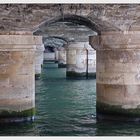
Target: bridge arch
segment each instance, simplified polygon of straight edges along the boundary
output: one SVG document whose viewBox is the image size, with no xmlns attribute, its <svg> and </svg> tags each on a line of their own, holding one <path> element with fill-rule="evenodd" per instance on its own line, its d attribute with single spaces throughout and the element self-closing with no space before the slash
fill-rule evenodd
<svg viewBox="0 0 140 140">
<path fill-rule="evenodd" d="M 84 25 L 89 28 L 98 33 L 102 32 L 101 31 L 98 26 L 97 24 L 96 24 L 88 18 L 87 18 L 83 16 L 76 15 L 70 14 L 66 14 L 66 15 L 55 17 L 52 19 L 48 21 L 46 21 L 40 24 L 39 27 L 40 28 L 43 26 L 47 26 L 53 23 L 60 22 L 70 22 L 75 23 L 80 25 Z"/>
</svg>

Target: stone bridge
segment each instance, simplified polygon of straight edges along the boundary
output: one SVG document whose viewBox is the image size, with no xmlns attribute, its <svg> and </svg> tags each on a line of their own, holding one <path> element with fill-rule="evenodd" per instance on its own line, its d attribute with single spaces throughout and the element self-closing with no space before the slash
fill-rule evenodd
<svg viewBox="0 0 140 140">
<path fill-rule="evenodd" d="M 41 36 L 33 35 L 37 31 L 42 30 L 52 24 L 58 22 L 70 22 L 86 26 L 98 34 L 89 37 L 89 44 L 96 50 L 97 54 L 96 78 L 97 86 L 97 118 L 100 119 L 104 118 L 109 119 L 138 120 L 140 119 L 140 61 L 140 8 L 140 4 L 62 4 L 1 4 L 0 7 L 0 89 L 1 87 L 0 96 L 0 117 L 2 121 L 9 121 L 30 120 L 34 119 L 35 101 L 35 83 L 34 79 L 35 71 L 35 51 L 43 44 Z"/>
<path fill-rule="evenodd" d="M 120 4 L 122 5 L 116 4 L 2 4 L 4 5 L 0 5 L 0 30 L 3 31 L 22 31 L 20 30 L 28 31 L 32 31 L 32 32 L 40 28 L 45 24 L 46 25 L 59 21 L 68 21 L 86 25 L 86 26 L 99 33 L 102 31 L 128 31 L 133 30 L 137 31 L 139 30 L 139 26 L 140 18 L 139 20 L 140 5 L 138 4 Z"/>
</svg>

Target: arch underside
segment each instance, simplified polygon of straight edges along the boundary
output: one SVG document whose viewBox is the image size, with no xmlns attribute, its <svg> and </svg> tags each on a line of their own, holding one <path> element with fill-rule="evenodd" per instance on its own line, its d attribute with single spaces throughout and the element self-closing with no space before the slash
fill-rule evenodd
<svg viewBox="0 0 140 140">
<path fill-rule="evenodd" d="M 108 22 L 107 21 L 103 21 L 99 19 L 98 19 L 95 17 L 87 17 L 76 15 L 66 14 L 61 16 L 60 16 L 52 18 L 53 19 L 47 20 L 45 21 L 38 26 L 39 30 L 40 29 L 45 26 L 46 27 L 54 23 L 59 22 L 71 22 L 76 24 L 83 25 L 98 33 L 99 35 L 101 32 L 102 31 L 121 31 L 120 29 L 114 26 Z"/>
<path fill-rule="evenodd" d="M 64 47 L 66 43 L 67 45 L 68 41 L 68 40 L 62 37 L 54 36 L 51 36 L 47 37 L 43 37 L 43 42 L 45 46 L 49 46 L 53 48 L 55 48 Z"/>
</svg>

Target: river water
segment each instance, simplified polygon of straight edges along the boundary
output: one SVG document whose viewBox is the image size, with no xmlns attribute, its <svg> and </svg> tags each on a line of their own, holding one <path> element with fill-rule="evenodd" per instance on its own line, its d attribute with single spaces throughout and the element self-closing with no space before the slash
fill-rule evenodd
<svg viewBox="0 0 140 140">
<path fill-rule="evenodd" d="M 0 135 L 3 136 L 127 136 L 134 135 L 132 136 L 140 135 L 140 123 L 112 122 L 96 122 L 96 79 L 82 80 L 74 80 L 66 79 L 66 68 L 58 68 L 57 64 L 51 63 L 47 63 L 49 64 L 44 64 L 42 71 L 41 79 L 36 81 L 36 112 L 35 121 L 33 122 L 4 124 L 0 124 Z"/>
</svg>

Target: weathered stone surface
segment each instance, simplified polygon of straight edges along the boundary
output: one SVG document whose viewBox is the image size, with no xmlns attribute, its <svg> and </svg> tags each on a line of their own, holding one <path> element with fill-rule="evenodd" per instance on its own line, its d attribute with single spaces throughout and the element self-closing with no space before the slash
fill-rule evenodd
<svg viewBox="0 0 140 140">
<path fill-rule="evenodd" d="M 39 36 L 41 37 L 28 35 L 0 35 L 1 39 L 0 40 L 0 44 L 3 45 L 16 45 L 14 44 L 19 45 L 24 45 L 24 44 L 27 45 L 27 48 L 30 44 L 31 46 L 34 45 L 40 45 L 42 42 L 41 38 L 43 37 Z M 19 46 L 19 50 L 21 47 Z M 18 50 L 18 45 L 17 47 Z M 22 37 L 24 36 L 24 38 Z"/>
<path fill-rule="evenodd" d="M 96 40 L 94 45 L 95 36 L 93 40 L 92 41 L 92 37 L 90 37 L 90 43 L 93 47 L 98 46 L 97 51 L 97 73 L 96 71 L 97 82 L 97 114 L 98 112 L 104 116 L 104 114 L 108 116 L 113 114 L 117 116 L 121 115 L 125 117 L 130 116 L 134 116 L 135 113 L 137 115 L 136 116 L 140 118 L 140 113 L 138 113 L 140 109 L 140 97 L 139 93 L 140 77 L 140 52 L 139 41 L 138 36 L 139 32 L 123 32 L 121 33 L 115 32 L 108 33 L 104 33 L 97 37 L 97 39 L 100 38 L 97 42 Z M 105 104 L 105 107 L 100 109 L 100 107 Z M 135 44 L 136 48 L 133 47 L 133 44 Z M 116 44 L 118 47 L 113 48 Z M 137 114 L 136 112 L 137 109 Z"/>
<path fill-rule="evenodd" d="M 91 75 L 95 76 L 96 74 L 96 52 L 89 44 L 89 43 L 88 41 L 85 45 L 87 52 L 88 66 L 88 76 L 91 77 L 93 76 Z"/>
<path fill-rule="evenodd" d="M 59 62 L 58 61 L 58 52 L 57 48 L 54 49 L 55 55 L 55 63 Z"/>
<path fill-rule="evenodd" d="M 88 74 L 93 73 L 90 75 L 89 76 L 94 75 L 95 78 L 96 68 L 96 62 L 95 64 L 96 59 L 96 55 L 93 49 L 89 46 L 87 42 L 73 42 L 75 43 L 70 43 L 67 48 L 67 76 L 72 77 L 76 76 L 79 77 L 88 77 L 88 75 Z"/>
<path fill-rule="evenodd" d="M 125 109 L 118 105 L 119 106 L 113 105 L 109 105 L 105 103 L 103 103 L 97 102 L 97 103 L 96 107 L 98 111 L 97 114 L 98 118 L 97 118 L 99 121 L 103 119 L 105 120 L 112 121 L 116 121 L 129 122 L 127 121 L 131 122 L 130 121 L 138 122 L 140 121 L 139 114 L 140 116 L 140 112 L 139 108 L 129 108 Z"/>
<path fill-rule="evenodd" d="M 44 61 L 55 61 L 55 53 L 53 52 L 48 52 L 46 53 L 45 51 L 44 56 Z"/>
<path fill-rule="evenodd" d="M 140 37 L 140 31 L 126 31 L 122 32 L 103 32 L 102 31 L 101 36 L 95 36 L 97 35 L 89 37 L 89 38 L 91 44 L 90 45 L 94 44 L 93 48 L 97 49 L 95 50 L 102 49 L 108 50 L 111 49 L 119 49 L 117 48 L 124 49 L 131 49 L 131 48 L 135 49 L 139 49 Z M 118 50 L 119 52 L 124 51 L 122 50 Z M 118 36 L 117 38 L 115 37 Z"/>
<path fill-rule="evenodd" d="M 45 37 L 43 39 L 45 46 L 59 47 L 63 47 L 63 44 L 66 44 L 71 41 L 81 41 L 88 42 L 88 38 L 90 38 L 87 36 L 91 35 L 98 34 L 86 26 L 67 22 L 56 22 L 58 23 L 53 23 L 49 25 L 45 25 L 41 27 L 41 28 L 34 32 L 34 35 L 40 35 Z"/>
<path fill-rule="evenodd" d="M 140 5 L 138 4 L 1 4 L 0 7 L 0 29 L 1 31 L 8 30 L 26 30 L 31 31 L 36 30 L 43 24 L 48 24 L 53 22 L 65 20 L 66 21 L 72 21 L 74 22 L 83 24 L 89 27 L 98 32 L 103 31 L 111 31 L 128 30 L 126 31 L 133 30 L 140 30 L 139 26 L 140 20 L 139 21 Z"/>
<path fill-rule="evenodd" d="M 64 47 L 60 47 L 62 48 L 59 48 L 58 55 L 58 67 L 61 68 L 65 68 L 66 66 L 66 49 Z"/>
<path fill-rule="evenodd" d="M 123 108 L 129 107 L 130 108 L 137 108 L 137 107 L 139 104 L 139 99 L 140 97 L 139 92 L 140 86 L 138 85 L 130 85 L 132 84 L 128 85 L 112 84 L 106 84 L 108 83 L 103 84 L 97 83 L 98 94 L 97 95 L 98 101 L 101 102 L 111 105 L 119 105 Z"/>
<path fill-rule="evenodd" d="M 45 49 L 43 44 L 41 45 L 37 45 L 36 47 L 35 60 L 35 74 L 36 76 L 41 74 L 41 68 L 43 64 L 44 55 L 44 51 Z"/>
<path fill-rule="evenodd" d="M 16 35 L 0 35 L 0 43 L 2 43 L 2 45 L 0 45 L 0 87 L 1 91 L 0 98 L 0 118 L 4 119 L 4 118 L 9 120 L 10 121 L 16 121 L 16 119 L 21 120 L 19 119 L 23 120 L 27 118 L 31 120 L 34 115 L 35 101 L 35 83 L 34 79 L 35 71 L 35 60 L 34 62 L 35 56 L 35 47 L 36 43 L 34 40 L 34 46 L 30 44 L 31 39 L 33 44 L 33 36 L 31 35 L 27 37 L 26 35 L 22 35 L 19 37 Z M 6 38 L 12 41 L 13 37 L 14 38 L 13 43 L 7 40 L 6 39 Z M 24 39 L 25 43 L 22 43 Z M 16 39 L 17 41 L 18 39 L 17 44 L 16 43 Z M 5 43 L 3 39 L 5 39 Z M 20 40 L 21 38 L 21 42 L 20 44 Z M 12 118 L 16 118 L 15 120 Z M 8 119 L 11 118 L 10 120 Z"/>
</svg>

